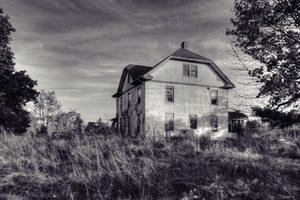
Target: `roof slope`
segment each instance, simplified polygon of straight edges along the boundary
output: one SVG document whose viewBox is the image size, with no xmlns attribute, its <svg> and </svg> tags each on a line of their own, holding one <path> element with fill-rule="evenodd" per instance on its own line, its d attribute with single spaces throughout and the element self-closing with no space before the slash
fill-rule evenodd
<svg viewBox="0 0 300 200">
<path fill-rule="evenodd" d="M 113 97 L 117 97 L 118 95 L 122 93 L 122 89 L 124 85 L 125 80 L 127 73 L 129 73 L 133 80 L 139 79 L 138 78 L 146 73 L 152 69 L 152 67 L 140 65 L 136 65 L 130 64 L 123 69 L 121 77 L 118 88 L 117 92 L 113 95 Z"/>
<path fill-rule="evenodd" d="M 129 73 L 134 81 L 136 80 L 151 70 L 158 66 L 163 62 L 166 60 L 171 59 L 183 59 L 190 60 L 188 59 L 196 60 L 199 62 L 204 62 L 210 65 L 215 72 L 220 76 L 225 83 L 223 87 L 224 88 L 232 88 L 236 87 L 234 85 L 228 78 L 219 68 L 212 60 L 183 48 L 179 48 L 179 49 L 170 55 L 154 66 L 153 67 L 140 65 L 135 65 L 131 64 L 126 66 L 123 70 L 119 84 L 117 92 L 112 96 L 115 97 L 119 96 L 122 92 L 122 90 L 127 73 Z"/>
<path fill-rule="evenodd" d="M 211 60 L 207 58 L 192 52 L 188 50 L 183 48 L 179 48 L 177 51 L 170 55 L 171 56 L 179 57 L 184 58 L 193 59 L 197 59 L 210 61 Z"/>
<path fill-rule="evenodd" d="M 133 80 L 137 79 L 139 76 L 143 75 L 152 69 L 153 68 L 149 66 L 135 65 L 129 65 L 126 67 Z"/>
</svg>

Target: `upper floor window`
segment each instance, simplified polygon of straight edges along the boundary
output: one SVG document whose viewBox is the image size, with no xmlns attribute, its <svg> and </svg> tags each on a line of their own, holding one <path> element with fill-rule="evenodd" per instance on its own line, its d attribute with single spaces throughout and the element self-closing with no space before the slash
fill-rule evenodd
<svg viewBox="0 0 300 200">
<path fill-rule="evenodd" d="M 191 77 L 197 77 L 197 65 L 190 65 L 191 69 L 191 74 L 190 72 Z"/>
<path fill-rule="evenodd" d="M 183 64 L 183 76 L 190 76 L 189 65 L 187 64 Z"/>
<path fill-rule="evenodd" d="M 174 113 L 166 113 L 165 116 L 165 130 L 168 131 L 174 131 Z"/>
<path fill-rule="evenodd" d="M 166 86 L 166 98 L 167 102 L 174 102 L 174 87 L 172 86 Z"/>
<path fill-rule="evenodd" d="M 131 93 L 129 91 L 128 96 L 128 109 L 130 107 L 131 103 Z"/>
<path fill-rule="evenodd" d="M 211 124 L 212 131 L 218 131 L 218 116 L 216 115 L 211 115 L 210 122 L 210 126 Z"/>
<path fill-rule="evenodd" d="M 212 90 L 210 91 L 211 103 L 213 105 L 218 105 L 218 91 L 216 90 Z"/>
<path fill-rule="evenodd" d="M 197 77 L 198 75 L 197 65 L 193 64 L 188 64 L 184 63 L 183 66 L 183 76 L 192 77 Z"/>
<path fill-rule="evenodd" d="M 190 129 L 197 129 L 197 115 L 195 114 L 191 114 L 190 117 Z"/>
<path fill-rule="evenodd" d="M 141 100 L 141 88 L 138 88 L 138 92 L 136 93 L 138 93 L 137 98 L 137 103 L 139 104 Z"/>
</svg>

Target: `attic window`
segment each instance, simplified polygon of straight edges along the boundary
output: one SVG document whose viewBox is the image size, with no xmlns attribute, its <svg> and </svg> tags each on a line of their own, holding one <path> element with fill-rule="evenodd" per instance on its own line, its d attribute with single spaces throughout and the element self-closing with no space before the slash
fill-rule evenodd
<svg viewBox="0 0 300 200">
<path fill-rule="evenodd" d="M 190 74 L 189 71 L 190 73 L 189 69 L 189 65 L 187 64 L 183 64 L 183 76 L 190 76 Z"/>
<path fill-rule="evenodd" d="M 191 69 L 191 77 L 197 77 L 197 65 L 190 65 Z"/>
<path fill-rule="evenodd" d="M 188 64 L 184 63 L 183 66 L 183 76 L 192 77 L 193 77 L 197 78 L 198 74 L 197 65 L 193 64 Z"/>
</svg>

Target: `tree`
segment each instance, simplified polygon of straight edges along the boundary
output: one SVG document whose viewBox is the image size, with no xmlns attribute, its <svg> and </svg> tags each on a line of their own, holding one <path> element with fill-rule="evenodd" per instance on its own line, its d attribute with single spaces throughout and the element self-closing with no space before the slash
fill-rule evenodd
<svg viewBox="0 0 300 200">
<path fill-rule="evenodd" d="M 11 33 L 15 31 L 10 22 L 8 16 L 4 15 L 3 11 L 0 7 L 0 127 L 4 128 L 6 131 L 16 133 L 24 133 L 29 125 L 30 121 L 29 114 L 24 108 L 27 103 L 31 101 L 35 101 L 38 93 L 34 88 L 38 82 L 32 80 L 26 73 L 25 71 L 15 71 L 14 55 L 10 46 L 11 37 Z"/>
<path fill-rule="evenodd" d="M 261 64 L 252 70 L 249 70 L 249 74 L 254 77 L 261 85 L 257 97 L 268 97 L 268 104 L 266 108 L 276 110 L 290 106 L 295 107 L 299 107 L 300 91 L 300 28 L 300 11 L 299 13 L 300 4 L 300 0 L 260 0 L 256 1 L 250 0 L 235 0 L 235 5 L 234 10 L 235 14 L 235 18 L 231 20 L 234 28 L 227 30 L 226 34 L 234 37 L 235 41 L 235 46 Z"/>
<path fill-rule="evenodd" d="M 37 100 L 35 104 L 34 105 L 33 112 L 35 117 L 41 122 L 42 126 L 46 131 L 48 128 L 49 122 L 54 120 L 54 117 L 61 112 L 61 105 L 59 101 L 57 99 L 54 91 L 49 91 L 41 90 L 37 98 Z"/>
<path fill-rule="evenodd" d="M 297 110 L 292 110 L 288 112 L 280 112 L 275 110 L 265 109 L 257 107 L 254 107 L 253 110 L 255 114 L 255 115 L 260 117 L 265 121 L 266 121 L 270 122 L 270 126 L 273 128 L 276 127 L 283 128 L 290 127 L 295 124 L 300 123 L 300 115 Z"/>
<path fill-rule="evenodd" d="M 85 133 L 89 135 L 102 135 L 106 136 L 112 132 L 110 127 L 108 123 L 103 122 L 101 118 L 100 118 L 95 122 L 88 122 L 88 123 L 85 129 Z"/>
<path fill-rule="evenodd" d="M 56 115 L 54 121 L 54 131 L 59 133 L 76 134 L 82 134 L 82 131 L 83 121 L 80 114 L 74 111 L 71 111 L 67 112 L 63 112 Z"/>
</svg>

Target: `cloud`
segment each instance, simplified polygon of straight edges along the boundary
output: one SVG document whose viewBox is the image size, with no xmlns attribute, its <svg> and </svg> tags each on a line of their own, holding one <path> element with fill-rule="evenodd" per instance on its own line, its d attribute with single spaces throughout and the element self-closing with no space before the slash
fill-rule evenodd
<svg viewBox="0 0 300 200">
<path fill-rule="evenodd" d="M 11 18 L 11 22 L 18 32 L 13 34 L 13 49 L 16 59 L 16 65 L 18 69 L 25 69 L 34 79 L 38 80 L 39 88 L 54 89 L 65 108 L 75 108 L 88 119 L 96 119 L 100 116 L 108 113 L 112 116 L 115 111 L 115 103 L 111 96 L 116 90 L 123 67 L 130 63 L 152 66 L 178 49 L 181 41 L 186 40 L 190 41 L 190 47 L 192 51 L 197 52 L 221 63 L 225 59 L 224 52 L 226 47 L 225 32 L 229 22 L 233 0 L 107 0 L 45 0 L 41 1 L 33 0 L 0 0 L 0 4 Z"/>
</svg>

